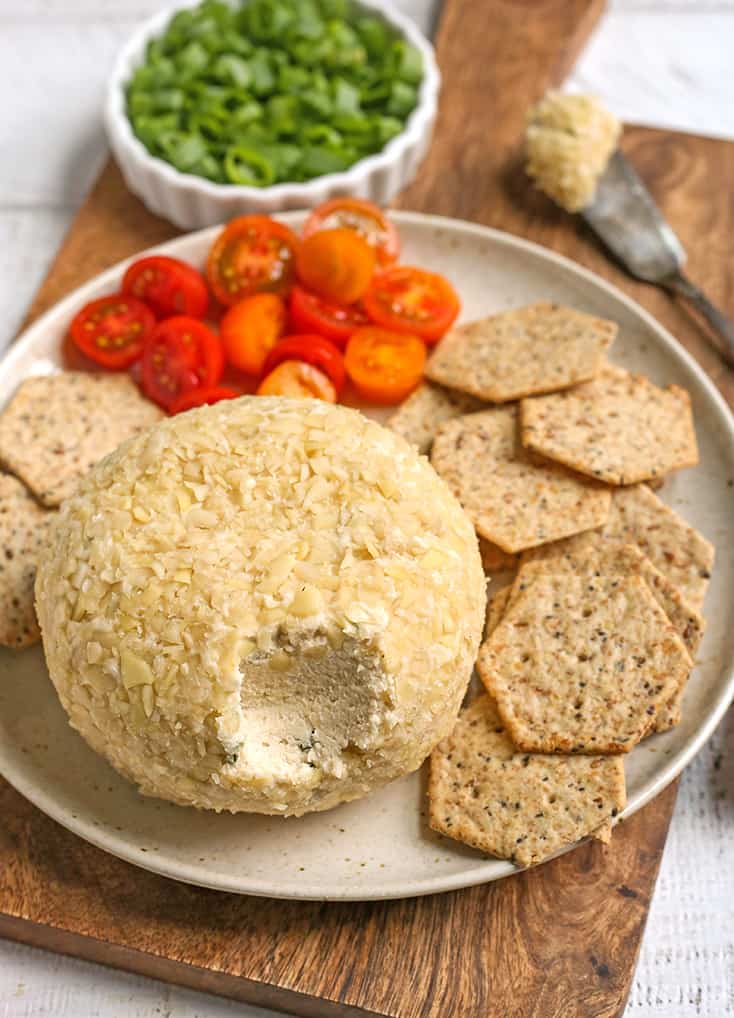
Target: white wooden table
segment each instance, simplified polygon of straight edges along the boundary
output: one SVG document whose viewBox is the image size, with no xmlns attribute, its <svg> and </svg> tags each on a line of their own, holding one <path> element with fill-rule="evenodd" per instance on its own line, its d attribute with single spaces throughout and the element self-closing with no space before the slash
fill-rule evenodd
<svg viewBox="0 0 734 1018">
<path fill-rule="evenodd" d="M 113 56 L 136 22 L 164 5 L 156 0 L 0 0 L 0 349 L 10 340 L 78 205 L 101 166 L 105 151 L 100 119 L 101 93 Z M 721 1017 L 734 1014 L 734 713 L 730 713 L 711 742 L 685 772 L 627 1012 L 628 1018 Z M 734 138 L 734 0 L 611 0 L 609 12 L 578 66 L 569 87 L 597 92 L 622 119 Z M 233 1015 L 266 1018 L 267 1012 L 0 941 L 0 1018 L 167 1018 L 222 1018 Z M 398 4 L 428 29 L 433 0 L 398 0 Z M 734 181 L 712 181 L 712 186 L 729 187 L 734 202 Z"/>
</svg>

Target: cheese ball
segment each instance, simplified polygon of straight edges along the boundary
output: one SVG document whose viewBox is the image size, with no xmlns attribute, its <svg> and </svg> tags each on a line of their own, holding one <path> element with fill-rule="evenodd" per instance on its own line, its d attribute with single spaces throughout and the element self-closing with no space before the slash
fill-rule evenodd
<svg viewBox="0 0 734 1018">
<path fill-rule="evenodd" d="M 36 600 L 48 670 L 73 727 L 145 794 L 201 808 L 297 816 L 353 800 L 416 768 L 453 727 L 478 651 L 485 609 L 485 581 L 474 531 L 461 507 L 427 462 L 401 438 L 356 411 L 314 400 L 244 397 L 173 416 L 124 444 L 89 473 L 77 495 L 63 504 L 37 575 Z"/>
</svg>

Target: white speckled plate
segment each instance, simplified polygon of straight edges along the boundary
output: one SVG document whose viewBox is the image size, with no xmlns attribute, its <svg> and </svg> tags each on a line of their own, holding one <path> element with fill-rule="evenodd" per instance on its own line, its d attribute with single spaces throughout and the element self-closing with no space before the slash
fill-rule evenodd
<svg viewBox="0 0 734 1018">
<path fill-rule="evenodd" d="M 208 814 L 141 797 L 69 728 L 46 672 L 42 652 L 37 646 L 19 654 L 0 652 L 0 773 L 43 811 L 82 837 L 125 860 L 176 879 L 237 893 L 307 899 L 369 899 L 411 896 L 459 888 L 509 875 L 514 868 L 429 832 L 424 819 L 424 780 L 421 772 L 398 781 L 368 799 L 300 819 Z M 734 421 L 717 392 L 696 364 L 646 312 L 604 281 L 567 260 L 520 239 L 471 224 L 403 212 L 395 215 L 404 243 L 404 261 L 429 267 L 446 274 L 460 290 L 466 320 L 536 300 L 556 300 L 617 321 L 621 327 L 612 358 L 662 384 L 677 382 L 692 394 L 702 462 L 698 468 L 682 472 L 667 482 L 661 496 L 717 545 L 717 562 L 706 605 L 708 631 L 686 693 L 682 723 L 671 732 L 648 739 L 627 756 L 628 816 L 661 791 L 703 745 L 734 695 L 734 628 L 731 624 L 734 590 Z M 84 303 L 113 289 L 123 274 L 119 265 L 76 291 L 28 330 L 0 365 L 0 406 L 24 376 L 58 369 L 62 336 L 74 312 Z M 200 264 L 216 231 L 207 230 L 181 238 L 158 249 Z M 283 217 L 294 226 L 301 222 L 300 213 Z"/>
</svg>

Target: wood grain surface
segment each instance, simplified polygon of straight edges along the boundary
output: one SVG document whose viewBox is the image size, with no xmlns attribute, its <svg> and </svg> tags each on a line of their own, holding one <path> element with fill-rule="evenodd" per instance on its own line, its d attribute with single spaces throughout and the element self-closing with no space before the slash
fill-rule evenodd
<svg viewBox="0 0 734 1018">
<path fill-rule="evenodd" d="M 5 784 L 0 786 L 0 935 L 255 1003 L 318 1018 L 376 1015 L 398 1018 L 588 1018 L 619 1015 L 626 998 L 675 796 L 673 787 L 616 830 L 610 849 L 590 842 L 538 869 L 498 882 L 458 892 L 393 902 L 359 903 L 296 903 L 235 896 L 182 885 L 140 870 L 100 852 L 46 818 Z"/>
<path fill-rule="evenodd" d="M 588 843 L 543 867 L 494 884 L 422 899 L 364 904 L 293 903 L 233 896 L 177 884 L 129 866 L 89 846 L 48 819 L 0 781 L 0 935 L 305 1016 L 386 1016 L 390 1018 L 610 1018 L 621 1013 L 629 988 L 675 798 L 675 785 L 616 831 L 610 848 Z M 584 228 L 530 189 L 519 169 L 519 146 L 525 107 L 566 72 L 603 4 L 589 0 L 448 0 L 436 44 L 445 82 L 436 141 L 416 182 L 400 200 L 401 206 L 473 219 L 526 236 L 573 257 L 618 283 L 657 315 L 701 361 L 725 393 L 732 394 L 732 379 L 706 345 L 697 322 L 654 289 L 631 283 L 606 260 Z M 734 304 L 733 208 L 711 181 L 734 171 L 734 145 L 634 128 L 627 133 L 624 144 L 691 251 L 690 273 L 724 306 Z M 172 227 L 147 213 L 125 190 L 116 168 L 109 164 L 80 213 L 28 316 L 35 317 L 70 289 L 120 258 L 175 235 Z"/>
</svg>

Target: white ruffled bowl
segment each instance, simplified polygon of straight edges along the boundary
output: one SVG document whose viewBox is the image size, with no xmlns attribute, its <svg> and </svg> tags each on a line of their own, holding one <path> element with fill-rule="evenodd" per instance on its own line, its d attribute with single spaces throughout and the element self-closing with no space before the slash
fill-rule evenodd
<svg viewBox="0 0 734 1018">
<path fill-rule="evenodd" d="M 377 12 L 422 54 L 423 78 L 419 89 L 418 104 L 409 117 L 402 132 L 389 141 L 383 150 L 360 160 L 347 171 L 320 176 L 303 183 L 281 183 L 262 188 L 215 183 L 195 175 L 181 173 L 168 163 L 150 154 L 134 134 L 126 112 L 126 86 L 134 70 L 143 62 L 148 42 L 163 33 L 172 16 L 180 9 L 197 6 L 200 0 L 184 0 L 152 17 L 136 31 L 117 57 L 108 87 L 104 115 L 106 132 L 113 152 L 128 187 L 153 212 L 166 218 L 182 229 L 191 230 L 216 224 L 243 213 L 271 213 L 295 208 L 312 207 L 332 197 L 347 195 L 365 198 L 384 205 L 412 179 L 430 144 L 437 110 L 440 77 L 432 46 L 409 19 L 384 0 L 359 0 L 358 7 Z"/>
</svg>

